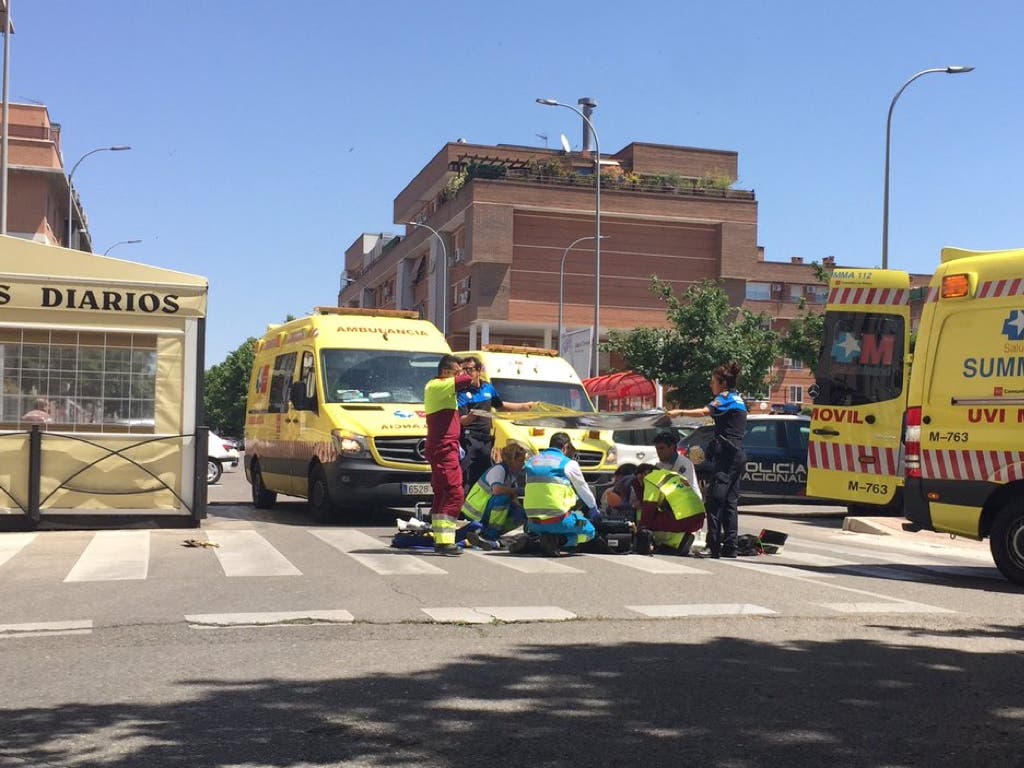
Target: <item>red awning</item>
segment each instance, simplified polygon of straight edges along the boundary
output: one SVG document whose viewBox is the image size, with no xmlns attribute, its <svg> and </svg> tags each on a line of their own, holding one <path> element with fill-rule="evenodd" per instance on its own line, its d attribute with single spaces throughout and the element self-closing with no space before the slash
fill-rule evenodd
<svg viewBox="0 0 1024 768">
<path fill-rule="evenodd" d="M 654 383 L 631 371 L 626 371 L 587 379 L 583 381 L 584 388 L 592 398 L 600 396 L 611 398 L 648 397 L 654 397 L 655 393 Z"/>
</svg>

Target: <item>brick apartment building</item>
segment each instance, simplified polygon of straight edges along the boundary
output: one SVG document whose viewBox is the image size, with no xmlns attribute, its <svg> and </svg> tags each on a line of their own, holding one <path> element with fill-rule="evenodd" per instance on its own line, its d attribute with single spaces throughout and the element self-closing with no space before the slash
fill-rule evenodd
<svg viewBox="0 0 1024 768">
<path fill-rule="evenodd" d="M 69 246 L 68 219 L 69 180 L 61 156 L 61 129 L 59 124 L 52 122 L 46 106 L 30 104 L 9 104 L 8 151 L 9 174 L 8 185 L 8 234 L 53 245 Z M 81 250 L 92 252 L 92 245 L 84 214 L 76 195 L 74 203 L 73 229 L 76 233 L 75 244 Z"/>
<path fill-rule="evenodd" d="M 565 331 L 593 325 L 595 261 L 592 238 L 566 250 L 576 239 L 595 235 L 594 162 L 584 137 L 584 152 L 573 152 L 508 145 L 446 144 L 394 199 L 394 223 L 406 225 L 403 234 L 362 234 L 346 251 L 338 305 L 416 310 L 444 329 L 453 349 L 475 349 L 489 342 L 557 348 L 560 282 Z M 754 191 L 731 188 L 737 178 L 738 156 L 735 152 L 635 142 L 602 159 L 601 234 L 601 339 L 612 329 L 667 326 L 664 304 L 648 290 L 652 274 L 669 282 L 677 295 L 704 279 L 720 280 L 735 305 L 768 314 L 781 332 L 798 313 L 802 303 L 823 308 L 826 290 L 801 258 L 782 263 L 765 261 L 757 242 L 757 204 Z M 812 375 L 799 361 L 780 360 L 773 381 L 771 403 L 805 402 Z M 442 285 L 441 248 L 431 229 L 442 237 L 448 258 L 447 285 Z M 606 372 L 619 363 L 602 352 L 599 371 Z"/>
</svg>

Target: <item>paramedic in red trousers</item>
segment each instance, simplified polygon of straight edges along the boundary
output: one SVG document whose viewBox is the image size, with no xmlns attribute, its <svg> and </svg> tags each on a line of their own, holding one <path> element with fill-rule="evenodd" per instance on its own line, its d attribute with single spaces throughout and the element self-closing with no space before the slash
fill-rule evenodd
<svg viewBox="0 0 1024 768">
<path fill-rule="evenodd" d="M 525 468 L 526 482 L 523 506 L 527 516 L 526 533 L 538 534 L 541 552 L 547 556 L 557 556 L 559 549 L 574 550 L 577 545 L 591 540 L 597 535 L 592 521 L 598 517 L 597 503 L 588 485 L 578 462 L 568 456 L 574 451 L 569 434 L 559 431 L 550 438 L 549 447 L 527 461 Z M 572 510 L 578 497 L 587 511 L 586 517 Z"/>
<path fill-rule="evenodd" d="M 464 495 L 460 462 L 460 421 L 457 403 L 457 393 L 469 390 L 473 385 L 472 377 L 463 373 L 460 359 L 447 353 L 439 360 L 437 377 L 427 383 L 424 393 L 424 407 L 427 425 L 425 456 L 431 466 L 431 483 L 433 490 L 431 517 L 436 553 L 444 555 L 461 555 L 461 548 L 455 543 L 456 525 L 464 500 Z"/>
<path fill-rule="evenodd" d="M 679 409 L 666 412 L 671 416 L 697 417 L 711 416 L 714 421 L 714 437 L 709 446 L 709 461 L 712 465 L 713 473 L 706 495 L 707 530 L 706 549 L 695 554 L 700 557 L 737 557 L 739 482 L 744 470 L 746 458 L 743 446 L 747 414 L 746 406 L 736 388 L 740 370 L 739 364 L 733 361 L 719 366 L 711 373 L 710 386 L 714 398 L 707 406 L 696 409 Z"/>
</svg>

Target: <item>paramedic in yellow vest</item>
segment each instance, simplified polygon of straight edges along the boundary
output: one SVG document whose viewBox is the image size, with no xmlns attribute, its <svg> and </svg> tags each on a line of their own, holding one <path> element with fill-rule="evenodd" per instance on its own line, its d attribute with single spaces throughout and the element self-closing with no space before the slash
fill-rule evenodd
<svg viewBox="0 0 1024 768">
<path fill-rule="evenodd" d="M 501 461 L 488 469 L 471 487 L 462 508 L 462 515 L 471 522 L 458 531 L 475 546 L 485 550 L 501 549 L 500 536 L 525 524 L 526 518 L 517 496 L 517 476 L 523 471 L 526 458 L 526 450 L 520 444 L 508 443 L 500 451 Z"/>
<path fill-rule="evenodd" d="M 461 549 L 456 543 L 456 524 L 464 499 L 460 461 L 460 422 L 457 404 L 457 393 L 472 388 L 473 378 L 463 373 L 460 359 L 447 353 L 439 360 L 437 377 L 427 383 L 424 393 L 424 407 L 427 425 L 425 456 L 431 466 L 431 483 L 433 490 L 431 518 L 436 553 L 444 555 L 461 555 Z"/>
<path fill-rule="evenodd" d="M 592 540 L 597 533 L 591 521 L 598 516 L 596 501 L 586 482 L 580 465 L 568 455 L 574 451 L 568 433 L 558 432 L 551 436 L 549 447 L 527 461 L 525 467 L 526 480 L 524 506 L 527 517 L 526 532 L 539 535 L 541 552 L 547 556 L 556 556 L 561 548 L 571 551 L 579 544 Z M 586 517 L 572 510 L 578 497 L 588 512 Z"/>
<path fill-rule="evenodd" d="M 643 464 L 636 471 L 642 483 L 642 495 L 637 527 L 653 531 L 655 545 L 663 552 L 685 556 L 689 554 L 695 535 L 703 525 L 705 513 L 699 490 L 678 473 Z"/>
</svg>

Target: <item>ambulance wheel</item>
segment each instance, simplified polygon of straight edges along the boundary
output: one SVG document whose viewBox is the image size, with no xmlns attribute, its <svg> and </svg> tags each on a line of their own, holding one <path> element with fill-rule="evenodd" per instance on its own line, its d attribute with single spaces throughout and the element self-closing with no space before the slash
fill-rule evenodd
<svg viewBox="0 0 1024 768">
<path fill-rule="evenodd" d="M 314 520 L 319 523 L 325 523 L 333 521 L 336 516 L 336 510 L 330 498 L 326 475 L 321 465 L 317 464 L 310 470 L 308 484 L 308 494 L 307 498 L 309 511 Z"/>
<path fill-rule="evenodd" d="M 1024 586 L 1024 502 L 1019 498 L 1007 503 L 998 514 L 992 526 L 990 537 L 990 549 L 997 568 L 1011 582 Z"/>
<path fill-rule="evenodd" d="M 213 458 L 208 458 L 207 477 L 207 483 L 210 485 L 217 483 L 223 474 L 223 468 L 221 462 Z"/>
<path fill-rule="evenodd" d="M 276 502 L 277 494 L 267 489 L 263 480 L 258 461 L 253 460 L 250 467 L 251 483 L 251 490 L 253 506 L 258 509 L 272 509 Z"/>
</svg>

